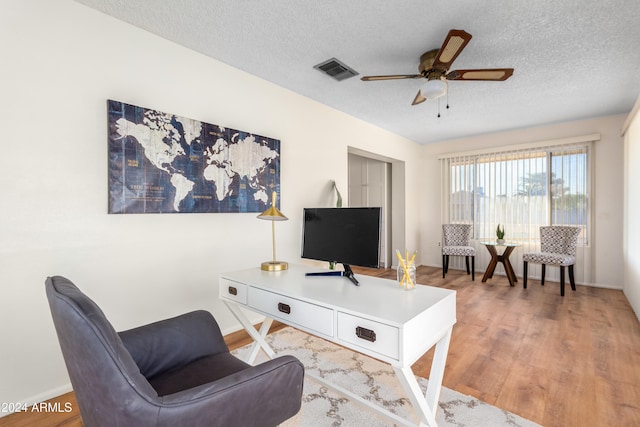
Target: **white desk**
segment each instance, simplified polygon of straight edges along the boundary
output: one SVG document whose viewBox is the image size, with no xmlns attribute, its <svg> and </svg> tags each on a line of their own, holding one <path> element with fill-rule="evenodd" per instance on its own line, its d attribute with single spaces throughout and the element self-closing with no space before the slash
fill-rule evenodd
<svg viewBox="0 0 640 427">
<path fill-rule="evenodd" d="M 288 271 L 268 272 L 255 268 L 221 274 L 219 296 L 254 340 L 247 362 L 253 364 L 260 348 L 272 359 L 275 355 L 264 339 L 274 319 L 304 331 L 390 364 L 408 395 L 422 425 L 436 426 L 435 413 L 438 403 L 452 328 L 456 321 L 456 306 L 455 291 L 427 286 L 418 286 L 410 292 L 399 288 L 396 281 L 359 275 L 360 286 L 355 286 L 345 277 L 305 277 L 305 273 L 321 271 L 317 268 L 290 264 Z M 410 366 L 435 344 L 435 350 L 426 395 L 423 395 Z M 415 425 L 392 413 L 314 375 L 309 375 L 315 380 L 383 414 L 398 424 Z M 239 307 L 263 314 L 266 318 L 258 332 Z"/>
</svg>

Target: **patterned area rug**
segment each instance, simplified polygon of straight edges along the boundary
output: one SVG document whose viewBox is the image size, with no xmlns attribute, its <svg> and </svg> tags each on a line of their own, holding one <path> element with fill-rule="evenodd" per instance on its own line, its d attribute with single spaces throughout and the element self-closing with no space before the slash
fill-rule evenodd
<svg viewBox="0 0 640 427">
<path fill-rule="evenodd" d="M 346 349 L 324 340 L 299 331 L 293 328 L 288 327 L 267 336 L 266 340 L 278 355 L 291 354 L 297 357 L 305 366 L 306 370 L 347 389 L 366 399 L 373 402 L 402 417 L 419 422 L 410 403 L 391 366 L 364 355 Z M 282 424 L 283 427 L 318 427 L 325 426 L 358 427 L 362 426 L 373 427 L 394 425 L 391 421 L 360 404 L 344 397 L 309 378 L 305 377 L 302 409 L 296 416 Z M 531 427 L 539 425 L 521 417 L 455 391 L 442 387 L 436 418 L 439 426 L 474 427 L 499 427 L 503 426 L 522 427 Z M 245 346 L 232 352 L 243 359 L 248 353 L 250 346 Z M 424 393 L 428 382 L 425 378 L 417 378 Z M 266 360 L 264 352 L 260 351 L 256 363 Z"/>
</svg>

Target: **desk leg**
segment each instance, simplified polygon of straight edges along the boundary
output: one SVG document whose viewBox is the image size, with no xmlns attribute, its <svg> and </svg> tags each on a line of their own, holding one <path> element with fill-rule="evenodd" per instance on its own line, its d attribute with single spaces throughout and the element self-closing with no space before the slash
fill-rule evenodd
<svg viewBox="0 0 640 427">
<path fill-rule="evenodd" d="M 436 344 L 426 392 L 424 395 L 410 366 L 392 366 L 402 386 L 405 390 L 420 420 L 419 427 L 437 427 L 435 416 L 440 395 L 452 329 L 451 327 Z M 250 336 L 255 339 L 246 363 L 253 364 L 260 348 L 269 356 L 272 360 L 276 355 L 264 338 L 267 334 L 274 319 L 266 318 L 258 332 L 237 305 L 223 301 Z M 305 371 L 305 374 L 330 388 L 345 395 L 353 400 L 377 411 L 399 425 L 414 425 L 411 421 L 403 419 L 384 408 L 380 407 L 341 387 L 330 383 L 318 376 Z"/>
<path fill-rule="evenodd" d="M 250 353 L 247 359 L 252 366 L 256 358 L 260 349 L 263 348 L 257 341 L 254 341 L 252 345 Z M 261 337 L 266 337 L 272 324 L 273 320 L 272 318 L 266 318 L 262 323 L 260 330 L 258 332 Z M 270 356 L 268 351 L 265 348 L 265 351 L 270 358 L 273 358 L 275 354 L 267 343 L 267 345 L 272 354 Z"/>
<path fill-rule="evenodd" d="M 253 365 L 254 362 L 260 348 L 266 353 L 269 358 L 273 359 L 276 355 L 264 338 L 267 334 L 274 319 L 269 318 L 265 318 L 259 331 L 257 331 L 237 305 L 225 302 L 225 304 L 247 332 L 254 340 L 249 356 L 245 362 Z"/>
<path fill-rule="evenodd" d="M 437 426 L 435 415 L 437 408 L 443 380 L 446 361 L 452 330 L 450 328 L 445 335 L 440 339 L 436 345 L 428 382 L 427 390 L 424 396 L 410 366 L 398 367 L 394 366 L 394 371 L 408 395 L 421 421 L 420 425 Z"/>
</svg>

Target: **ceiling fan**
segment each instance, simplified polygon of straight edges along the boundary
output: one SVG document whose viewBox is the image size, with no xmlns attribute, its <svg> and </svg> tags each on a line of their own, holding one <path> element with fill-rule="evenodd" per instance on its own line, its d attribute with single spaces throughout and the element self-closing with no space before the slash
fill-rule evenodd
<svg viewBox="0 0 640 427">
<path fill-rule="evenodd" d="M 473 37 L 463 30 L 451 29 L 448 34 L 441 48 L 428 51 L 420 57 L 419 74 L 395 75 L 367 76 L 362 77 L 361 81 L 370 81 L 425 78 L 427 82 L 418 92 L 411 105 L 419 104 L 429 99 L 434 99 L 447 94 L 447 80 L 486 81 L 504 81 L 513 74 L 514 68 L 479 69 L 449 70 L 450 66 Z"/>
</svg>

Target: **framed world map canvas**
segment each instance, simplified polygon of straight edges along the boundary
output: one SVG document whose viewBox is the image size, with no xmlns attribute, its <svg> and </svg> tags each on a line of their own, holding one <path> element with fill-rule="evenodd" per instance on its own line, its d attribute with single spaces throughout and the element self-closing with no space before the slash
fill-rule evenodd
<svg viewBox="0 0 640 427">
<path fill-rule="evenodd" d="M 161 112 L 116 101 L 108 100 L 109 213 L 119 214 L 132 213 L 209 213 L 232 212 L 261 212 L 267 209 L 272 191 L 280 192 L 280 144 L 279 140 Z"/>
</svg>

